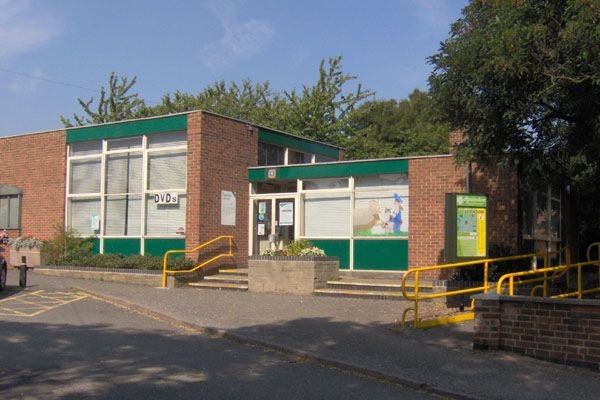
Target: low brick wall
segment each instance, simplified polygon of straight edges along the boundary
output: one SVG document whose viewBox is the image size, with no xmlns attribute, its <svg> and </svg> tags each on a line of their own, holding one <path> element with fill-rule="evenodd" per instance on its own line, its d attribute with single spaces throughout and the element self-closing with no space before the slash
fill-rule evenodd
<svg viewBox="0 0 600 400">
<path fill-rule="evenodd" d="M 80 269 L 67 267 L 63 269 L 59 267 L 40 267 L 33 270 L 35 274 L 58 277 L 84 279 L 131 284 L 159 287 L 162 282 L 162 276 L 160 272 L 155 272 L 134 270 L 129 272 L 114 270 L 84 269 Z M 175 287 L 174 279 L 168 276 L 168 287 Z"/>
<path fill-rule="evenodd" d="M 525 296 L 509 296 L 493 294 L 475 295 L 475 322 L 474 345 L 475 349 L 508 351 L 547 361 L 589 368 L 600 372 L 600 300 L 550 299 Z"/>
<path fill-rule="evenodd" d="M 312 294 L 315 288 L 323 288 L 328 280 L 339 278 L 339 261 L 337 257 L 265 257 L 258 256 L 249 258 L 248 265 L 248 290 L 254 292 L 288 293 L 297 294 Z"/>
</svg>

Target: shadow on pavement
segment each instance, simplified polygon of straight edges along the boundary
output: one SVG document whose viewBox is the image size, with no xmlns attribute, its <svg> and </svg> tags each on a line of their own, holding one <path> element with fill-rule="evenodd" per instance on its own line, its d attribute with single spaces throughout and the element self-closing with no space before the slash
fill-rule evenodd
<svg viewBox="0 0 600 400">
<path fill-rule="evenodd" d="M 305 399 L 310 398 L 381 398 L 388 399 L 397 398 L 404 388 L 351 376 L 286 357 L 275 357 L 273 353 L 261 351 L 254 346 L 245 346 L 215 338 L 166 330 L 115 329 L 113 325 L 101 324 L 79 326 L 68 324 L 55 324 L 32 322 L 5 322 L 0 325 L 0 347 L 2 351 L 2 362 L 0 366 L 0 392 L 3 398 L 40 398 L 63 399 L 98 398 L 215 398 L 240 399 L 257 398 Z"/>
</svg>

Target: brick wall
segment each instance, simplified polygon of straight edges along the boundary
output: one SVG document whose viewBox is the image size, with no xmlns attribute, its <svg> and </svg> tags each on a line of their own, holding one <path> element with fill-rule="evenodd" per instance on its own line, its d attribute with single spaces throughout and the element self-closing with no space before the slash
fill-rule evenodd
<svg viewBox="0 0 600 400">
<path fill-rule="evenodd" d="M 54 235 L 53 226 L 64 222 L 66 159 L 66 153 L 65 130 L 56 131 L 3 138 L 0 138 L 0 153 L 3 170 L 0 176 L 0 185 L 14 185 L 22 190 L 21 217 L 21 230 L 9 230 L 9 235 L 14 238 L 20 235 L 33 235 L 46 239 Z"/>
<path fill-rule="evenodd" d="M 445 193 L 464 192 L 465 184 L 465 167 L 456 167 L 453 156 L 440 156 L 442 157 L 411 159 L 409 164 L 409 268 L 417 268 L 444 263 L 444 243 Z M 428 278 L 435 279 L 440 277 L 432 275 Z"/>
<path fill-rule="evenodd" d="M 196 112 L 188 115 L 188 200 L 186 245 L 189 249 L 220 235 L 234 235 L 234 252 L 236 265 L 242 267 L 247 265 L 248 249 L 248 192 L 247 167 L 257 166 L 258 140 L 258 133 L 256 128 L 248 124 L 203 112 Z M 221 190 L 236 192 L 236 226 L 221 225 Z"/>
<path fill-rule="evenodd" d="M 445 193 L 464 193 L 466 189 L 466 165 L 457 166 L 453 157 L 448 155 L 444 156 L 412 159 L 409 162 L 409 194 L 410 198 L 409 219 L 410 223 L 409 236 L 409 269 L 445 263 L 444 249 L 445 243 Z M 516 173 L 504 171 L 496 168 L 488 168 L 484 171 L 473 165 L 473 193 L 488 195 L 488 243 L 494 243 L 515 248 L 518 228 L 518 190 Z M 444 274 L 433 273 L 425 277 L 431 279 L 447 278 Z"/>
<path fill-rule="evenodd" d="M 474 348 L 482 350 L 504 350 L 547 361 L 585 367 L 600 372 L 600 300 L 546 299 L 540 298 L 489 294 L 475 296 L 475 323 Z"/>
</svg>

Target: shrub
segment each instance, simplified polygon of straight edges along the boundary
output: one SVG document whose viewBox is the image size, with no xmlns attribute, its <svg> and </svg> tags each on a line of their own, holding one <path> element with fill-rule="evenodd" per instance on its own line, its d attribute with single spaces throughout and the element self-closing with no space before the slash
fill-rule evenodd
<svg viewBox="0 0 600 400">
<path fill-rule="evenodd" d="M 86 267 L 128 269 L 157 270 L 161 270 L 163 266 L 163 257 L 159 256 L 108 254 L 92 254 L 94 238 L 89 237 L 85 238 L 77 236 L 76 232 L 70 229 L 66 229 L 63 225 L 58 225 L 54 227 L 54 236 L 49 240 L 42 244 L 41 250 L 47 257 L 47 264 L 52 265 L 77 266 Z M 183 257 L 169 258 L 169 269 L 189 269 L 194 266 L 193 262 Z"/>
<path fill-rule="evenodd" d="M 261 255 L 266 256 L 318 256 L 322 257 L 325 256 L 325 252 L 321 249 L 317 247 L 313 246 L 311 242 L 306 240 L 294 240 L 287 245 L 285 249 L 281 250 L 267 250 Z"/>
<path fill-rule="evenodd" d="M 77 236 L 76 231 L 65 228 L 63 224 L 59 224 L 54 227 L 54 236 L 50 239 L 44 242 L 40 250 L 47 256 L 48 264 L 53 265 L 70 265 L 70 261 L 80 259 L 91 255 L 93 247 L 93 238 L 85 238 Z"/>
<path fill-rule="evenodd" d="M 112 254 L 93 254 L 77 259 L 68 260 L 66 265 L 75 266 L 81 266 L 99 268 L 104 268 L 152 270 L 162 270 L 163 266 L 163 256 L 134 255 Z M 169 259 L 169 269 L 181 270 L 189 269 L 196 265 L 190 260 L 181 257 Z"/>
</svg>

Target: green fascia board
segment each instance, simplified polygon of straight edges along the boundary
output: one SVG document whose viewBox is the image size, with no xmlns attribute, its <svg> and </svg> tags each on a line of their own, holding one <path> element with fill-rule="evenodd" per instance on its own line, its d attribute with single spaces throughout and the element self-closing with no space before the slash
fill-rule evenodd
<svg viewBox="0 0 600 400">
<path fill-rule="evenodd" d="M 283 147 L 288 147 L 296 150 L 300 150 L 307 153 L 312 153 L 319 154 L 334 158 L 339 160 L 339 154 L 340 148 L 322 143 L 282 133 L 275 132 L 259 128 L 259 142 L 282 146 Z"/>
<path fill-rule="evenodd" d="M 248 170 L 248 178 L 250 182 L 256 182 L 274 180 L 289 180 L 313 178 L 332 177 L 385 174 L 400 173 L 407 173 L 409 163 L 407 159 L 392 159 L 390 160 L 382 160 L 332 163 L 312 164 L 289 166 L 278 166 L 262 168 L 252 168 Z M 267 170 L 277 169 L 276 179 L 269 179 L 267 175 Z"/>
<path fill-rule="evenodd" d="M 116 123 L 97 125 L 84 127 L 68 128 L 66 132 L 66 142 L 70 143 L 91 140 L 107 139 L 125 137 L 164 132 L 173 131 L 187 130 L 187 114 L 139 120 L 127 121 Z"/>
</svg>

